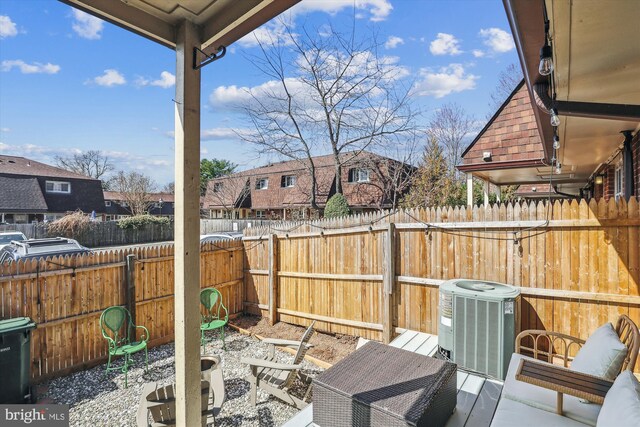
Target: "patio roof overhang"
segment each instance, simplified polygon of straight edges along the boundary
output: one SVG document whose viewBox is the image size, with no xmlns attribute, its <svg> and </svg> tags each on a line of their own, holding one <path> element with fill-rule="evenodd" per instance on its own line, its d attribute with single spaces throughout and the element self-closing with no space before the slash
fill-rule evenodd
<svg viewBox="0 0 640 427">
<path fill-rule="evenodd" d="M 175 138 L 175 211 L 174 266 L 175 290 L 174 294 L 176 391 L 176 426 L 192 426 L 201 424 L 200 355 L 200 315 L 199 311 L 200 271 L 200 193 L 199 189 L 200 139 L 200 104 L 201 92 L 199 64 L 208 56 L 217 53 L 221 46 L 226 47 L 297 3 L 298 0 L 66 0 L 59 0 L 65 3 L 171 48 L 176 51 Z"/>
<path fill-rule="evenodd" d="M 214 54 L 220 46 L 228 46 L 268 21 L 290 8 L 301 0 L 131 0 L 58 0 L 175 50 L 178 39 L 178 25 L 185 20 L 190 21 L 199 28 L 201 44 L 200 48 L 208 54 Z"/>
<path fill-rule="evenodd" d="M 549 31 L 552 40 L 555 84 L 561 124 L 558 129 L 561 145 L 558 158 L 562 163 L 563 174 L 573 175 L 571 183 L 560 185 L 562 191 L 571 192 L 585 185 L 594 173 L 622 144 L 625 137 L 619 133 L 624 130 L 640 131 L 640 87 L 638 80 L 640 73 L 640 46 L 638 42 L 637 25 L 640 20 L 640 9 L 636 1 L 605 2 L 596 0 L 569 1 L 565 0 L 503 0 L 525 78 L 528 87 L 547 161 L 552 157 L 553 132 L 549 114 L 537 105 L 541 103 L 536 93 L 536 84 L 547 83 L 548 79 L 538 73 L 539 53 L 544 43 L 544 10 L 546 6 L 550 25 Z M 606 113 L 616 109 L 625 113 L 617 116 Z"/>
</svg>

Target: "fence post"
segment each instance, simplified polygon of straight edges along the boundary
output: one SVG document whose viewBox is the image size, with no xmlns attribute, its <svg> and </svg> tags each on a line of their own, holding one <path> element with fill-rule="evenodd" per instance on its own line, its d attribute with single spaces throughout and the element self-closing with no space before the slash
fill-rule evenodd
<svg viewBox="0 0 640 427">
<path fill-rule="evenodd" d="M 383 300 L 382 316 L 383 334 L 383 342 L 388 344 L 392 340 L 394 331 L 393 322 L 393 292 L 395 280 L 395 223 L 389 223 L 386 235 L 383 244 L 383 284 L 382 288 Z"/>
<path fill-rule="evenodd" d="M 277 321 L 277 300 L 278 296 L 277 263 L 277 238 L 275 234 L 270 234 L 268 242 L 268 251 L 269 293 L 269 319 L 270 325 L 274 325 Z"/>
<path fill-rule="evenodd" d="M 129 254 L 126 258 L 126 286 L 127 284 L 126 293 L 126 308 L 130 313 L 134 324 L 137 324 L 136 317 L 135 285 L 135 255 Z"/>
</svg>

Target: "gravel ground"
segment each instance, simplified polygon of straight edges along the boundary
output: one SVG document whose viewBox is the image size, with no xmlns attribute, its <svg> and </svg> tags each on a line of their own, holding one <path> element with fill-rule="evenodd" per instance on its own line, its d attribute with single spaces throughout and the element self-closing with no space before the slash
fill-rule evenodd
<svg viewBox="0 0 640 427">
<path fill-rule="evenodd" d="M 128 388 L 124 389 L 124 375 L 117 370 L 105 375 L 105 365 L 52 380 L 45 384 L 48 388 L 47 396 L 56 403 L 70 404 L 70 421 L 72 426 L 135 426 L 135 417 L 144 382 L 156 381 L 163 385 L 174 382 L 174 349 L 172 343 L 149 350 L 149 372 L 144 374 L 143 356 L 137 355 L 136 366 L 130 368 L 128 379 Z M 241 357 L 265 357 L 268 353 L 268 346 L 256 339 L 226 328 L 226 351 L 223 350 L 221 341 L 216 339 L 206 345 L 206 354 L 221 355 L 227 397 L 221 413 L 216 419 L 215 426 L 280 426 L 297 413 L 297 409 L 280 401 L 258 389 L 258 401 L 255 408 L 250 403 L 250 387 L 245 378 L 250 372 L 248 366 L 240 363 Z M 306 361 L 304 361 L 304 373 L 312 377 L 318 374 L 322 369 Z M 276 356 L 279 361 L 289 361 L 294 357 L 287 353 L 278 351 Z"/>
</svg>

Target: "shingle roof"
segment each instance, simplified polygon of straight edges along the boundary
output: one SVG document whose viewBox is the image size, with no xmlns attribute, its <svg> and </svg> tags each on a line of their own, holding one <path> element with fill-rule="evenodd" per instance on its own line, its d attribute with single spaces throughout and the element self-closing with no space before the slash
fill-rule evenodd
<svg viewBox="0 0 640 427">
<path fill-rule="evenodd" d="M 24 178 L 20 177 L 8 177 L 0 176 L 0 205 L 0 211 L 9 212 L 21 212 L 25 211 L 32 212 L 47 212 L 47 204 L 43 195 L 39 184 L 37 178 L 33 177 Z"/>
<path fill-rule="evenodd" d="M 58 178 L 93 179 L 87 176 L 69 171 L 56 167 L 25 158 L 16 156 L 0 155 L 0 174 L 24 175 L 29 176 L 34 176 Z"/>
</svg>

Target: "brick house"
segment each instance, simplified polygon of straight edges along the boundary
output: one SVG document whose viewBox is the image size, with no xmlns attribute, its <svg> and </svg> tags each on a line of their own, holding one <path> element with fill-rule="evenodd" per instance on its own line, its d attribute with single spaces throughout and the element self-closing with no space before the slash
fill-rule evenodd
<svg viewBox="0 0 640 427">
<path fill-rule="evenodd" d="M 131 211 L 128 206 L 125 198 L 121 193 L 113 191 L 104 191 L 104 201 L 105 205 L 103 219 L 105 221 L 121 219 L 132 215 Z M 174 215 L 174 203 L 175 205 L 174 195 L 170 193 L 151 193 L 148 195 L 149 203 L 148 213 L 151 215 L 164 216 L 172 218 Z"/>
<path fill-rule="evenodd" d="M 328 199 L 335 194 L 335 171 L 333 155 L 313 157 L 317 184 L 315 193 L 318 210 L 311 209 L 311 194 L 312 182 L 308 164 L 303 161 L 294 160 L 275 163 L 211 180 L 208 184 L 202 208 L 208 211 L 211 218 L 247 218 L 298 219 L 314 217 L 321 215 Z M 367 152 L 342 154 L 344 162 L 342 172 L 343 192 L 353 213 L 367 212 L 390 207 L 397 203 L 397 199 L 406 188 L 393 188 L 393 176 L 412 174 L 414 167 L 395 160 Z"/>
<path fill-rule="evenodd" d="M 70 211 L 81 210 L 86 213 L 94 211 L 98 214 L 104 212 L 104 202 L 101 181 L 79 174 L 22 157 L 4 155 L 0 155 L 0 222 L 17 223 L 27 223 L 58 219 Z"/>
<path fill-rule="evenodd" d="M 472 177 L 481 180 L 485 183 L 485 194 L 489 193 L 491 188 L 498 191 L 501 185 L 520 185 L 515 195 L 522 199 L 529 199 L 571 197 L 599 198 L 624 197 L 625 181 L 624 145 L 629 144 L 632 155 L 627 158 L 633 173 L 632 185 L 634 190 L 629 194 L 640 197 L 640 143 L 639 132 L 619 136 L 617 147 L 614 143 L 605 153 L 598 151 L 601 161 L 589 165 L 563 164 L 560 173 L 550 166 L 551 160 L 547 158 L 538 128 L 534 108 L 528 88 L 523 79 L 462 154 L 461 164 L 456 167 L 461 171 L 466 173 L 469 181 Z M 567 157 L 573 153 L 567 150 L 558 154 Z M 572 150 L 580 150 L 574 144 Z"/>
</svg>

